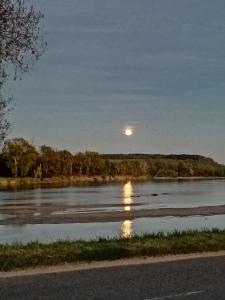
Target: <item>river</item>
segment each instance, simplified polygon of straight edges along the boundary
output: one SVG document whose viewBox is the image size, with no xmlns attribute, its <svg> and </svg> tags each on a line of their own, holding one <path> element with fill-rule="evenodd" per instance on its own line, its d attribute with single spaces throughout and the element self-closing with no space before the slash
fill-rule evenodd
<svg viewBox="0 0 225 300">
<path fill-rule="evenodd" d="M 75 214 L 75 216 L 89 214 L 100 216 L 105 213 L 110 213 L 123 212 L 127 215 L 133 211 L 142 210 L 172 208 L 184 208 L 225 205 L 225 180 L 173 180 L 167 181 L 162 181 L 129 182 L 123 183 L 92 186 L 73 186 L 57 188 L 42 188 L 10 190 L 0 190 L 0 243 L 12 243 L 17 242 L 26 243 L 32 241 L 51 242 L 60 239 L 92 239 L 100 237 L 129 237 L 135 234 L 151 233 L 161 231 L 168 232 L 174 230 L 212 228 L 225 228 L 225 214 L 204 216 L 192 215 L 184 217 L 175 217 L 171 216 L 161 217 L 149 217 L 129 218 L 121 220 L 113 220 L 101 222 L 95 222 L 93 217 L 91 222 L 55 222 L 55 218 L 63 215 L 64 221 L 67 216 Z M 49 217 L 51 217 L 50 221 L 45 222 Z"/>
</svg>

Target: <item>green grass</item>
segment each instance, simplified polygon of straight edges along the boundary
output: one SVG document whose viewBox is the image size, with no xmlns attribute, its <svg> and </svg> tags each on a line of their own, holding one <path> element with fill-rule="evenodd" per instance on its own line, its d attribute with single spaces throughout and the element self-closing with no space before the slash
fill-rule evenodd
<svg viewBox="0 0 225 300">
<path fill-rule="evenodd" d="M 24 269 L 30 267 L 57 265 L 67 263 L 86 262 L 108 260 L 112 260 L 124 258 L 151 256 L 159 256 L 171 254 L 179 254 L 203 252 L 225 250 L 225 230 L 212 229 L 212 230 L 175 232 L 168 234 L 161 233 L 155 234 L 146 234 L 142 236 L 135 236 L 131 238 L 111 239 L 101 239 L 89 241 L 58 241 L 54 243 L 46 244 L 42 244 L 37 242 L 33 242 L 26 245 L 19 244 L 9 245 L 0 245 L 0 271 L 8 271 L 18 269 Z"/>
</svg>

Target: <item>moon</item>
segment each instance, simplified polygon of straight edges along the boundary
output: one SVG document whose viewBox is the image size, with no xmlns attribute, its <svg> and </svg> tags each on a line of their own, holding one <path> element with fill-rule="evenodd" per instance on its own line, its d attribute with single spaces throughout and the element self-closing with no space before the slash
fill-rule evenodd
<svg viewBox="0 0 225 300">
<path fill-rule="evenodd" d="M 126 128 L 124 132 L 126 136 L 131 136 L 133 133 L 132 129 L 128 128 L 127 129 Z"/>
</svg>

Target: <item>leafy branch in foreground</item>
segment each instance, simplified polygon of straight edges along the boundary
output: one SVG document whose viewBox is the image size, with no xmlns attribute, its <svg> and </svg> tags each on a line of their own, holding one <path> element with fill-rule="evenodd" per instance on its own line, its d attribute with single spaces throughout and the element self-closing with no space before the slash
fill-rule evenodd
<svg viewBox="0 0 225 300">
<path fill-rule="evenodd" d="M 15 71 L 15 77 L 18 72 L 27 72 L 32 66 L 40 57 L 43 53 L 46 47 L 46 43 L 45 43 L 40 25 L 40 22 L 44 15 L 39 11 L 35 11 L 33 6 L 26 7 L 23 0 L 1 0 L 0 7 L 0 59 L 1 67 L 3 64 L 2 73 L 3 77 L 7 75 L 4 66 L 7 63 L 12 65 Z"/>
<path fill-rule="evenodd" d="M 11 70 L 13 70 L 14 75 L 14 79 L 17 79 L 18 75 L 30 70 L 34 64 L 44 52 L 46 48 L 46 45 L 40 24 L 43 17 L 43 14 L 39 11 L 34 10 L 33 6 L 27 7 L 23 0 L 1 0 L 0 5 L 0 94 L 0 142 L 4 139 L 10 126 L 9 122 L 7 121 L 8 105 L 10 101 L 6 96 L 3 96 L 3 87 L 8 77 Z"/>
<path fill-rule="evenodd" d="M 10 124 L 7 117 L 11 109 L 10 104 L 12 103 L 12 99 L 10 98 L 6 99 L 2 93 L 1 95 L 1 89 L 0 92 L 0 142 L 4 140 L 10 128 Z"/>
</svg>

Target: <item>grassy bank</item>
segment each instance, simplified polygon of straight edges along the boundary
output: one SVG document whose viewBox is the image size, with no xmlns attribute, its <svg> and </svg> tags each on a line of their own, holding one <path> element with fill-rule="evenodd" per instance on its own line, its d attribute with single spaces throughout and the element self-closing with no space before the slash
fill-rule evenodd
<svg viewBox="0 0 225 300">
<path fill-rule="evenodd" d="M 196 180 L 219 179 L 224 179 L 224 177 L 216 177 L 214 176 L 202 177 L 155 177 L 141 176 L 137 177 L 131 176 L 89 176 L 91 177 L 85 176 L 70 176 L 72 177 L 64 176 L 59 177 L 43 178 L 42 179 L 38 178 L 26 177 L 22 178 L 4 177 L 0 177 L 0 188 L 18 188 L 22 187 L 26 188 L 52 186 L 58 186 L 58 187 L 62 186 L 75 185 L 73 186 L 80 185 L 84 185 L 99 184 L 119 182 L 125 182 L 129 180 L 135 181 L 158 180 Z"/>
<path fill-rule="evenodd" d="M 42 186 L 55 185 L 53 186 L 74 185 L 91 184 L 95 184 L 119 182 L 124 182 L 128 180 L 147 180 L 152 178 L 145 176 L 134 177 L 132 176 L 75 176 L 59 176 L 61 177 L 41 178 L 43 179 L 37 178 L 28 177 L 20 178 L 15 178 L 7 177 L 9 178 L 0 177 L 0 187 L 6 188 L 9 187 L 23 187 Z"/>
<path fill-rule="evenodd" d="M 35 242 L 24 245 L 0 245 L 0 271 L 7 271 L 15 269 L 22 269 L 30 267 L 58 265 L 58 264 L 82 262 L 82 261 L 89 262 L 94 261 L 111 260 L 125 258 L 149 256 L 159 256 L 171 254 L 182 254 L 202 252 L 225 250 L 225 230 L 220 230 L 214 229 L 214 230 L 175 232 L 166 235 L 162 233 L 145 235 L 141 236 L 136 236 L 130 239 L 102 239 L 90 241 L 60 241 L 49 244 L 42 244 Z"/>
</svg>

